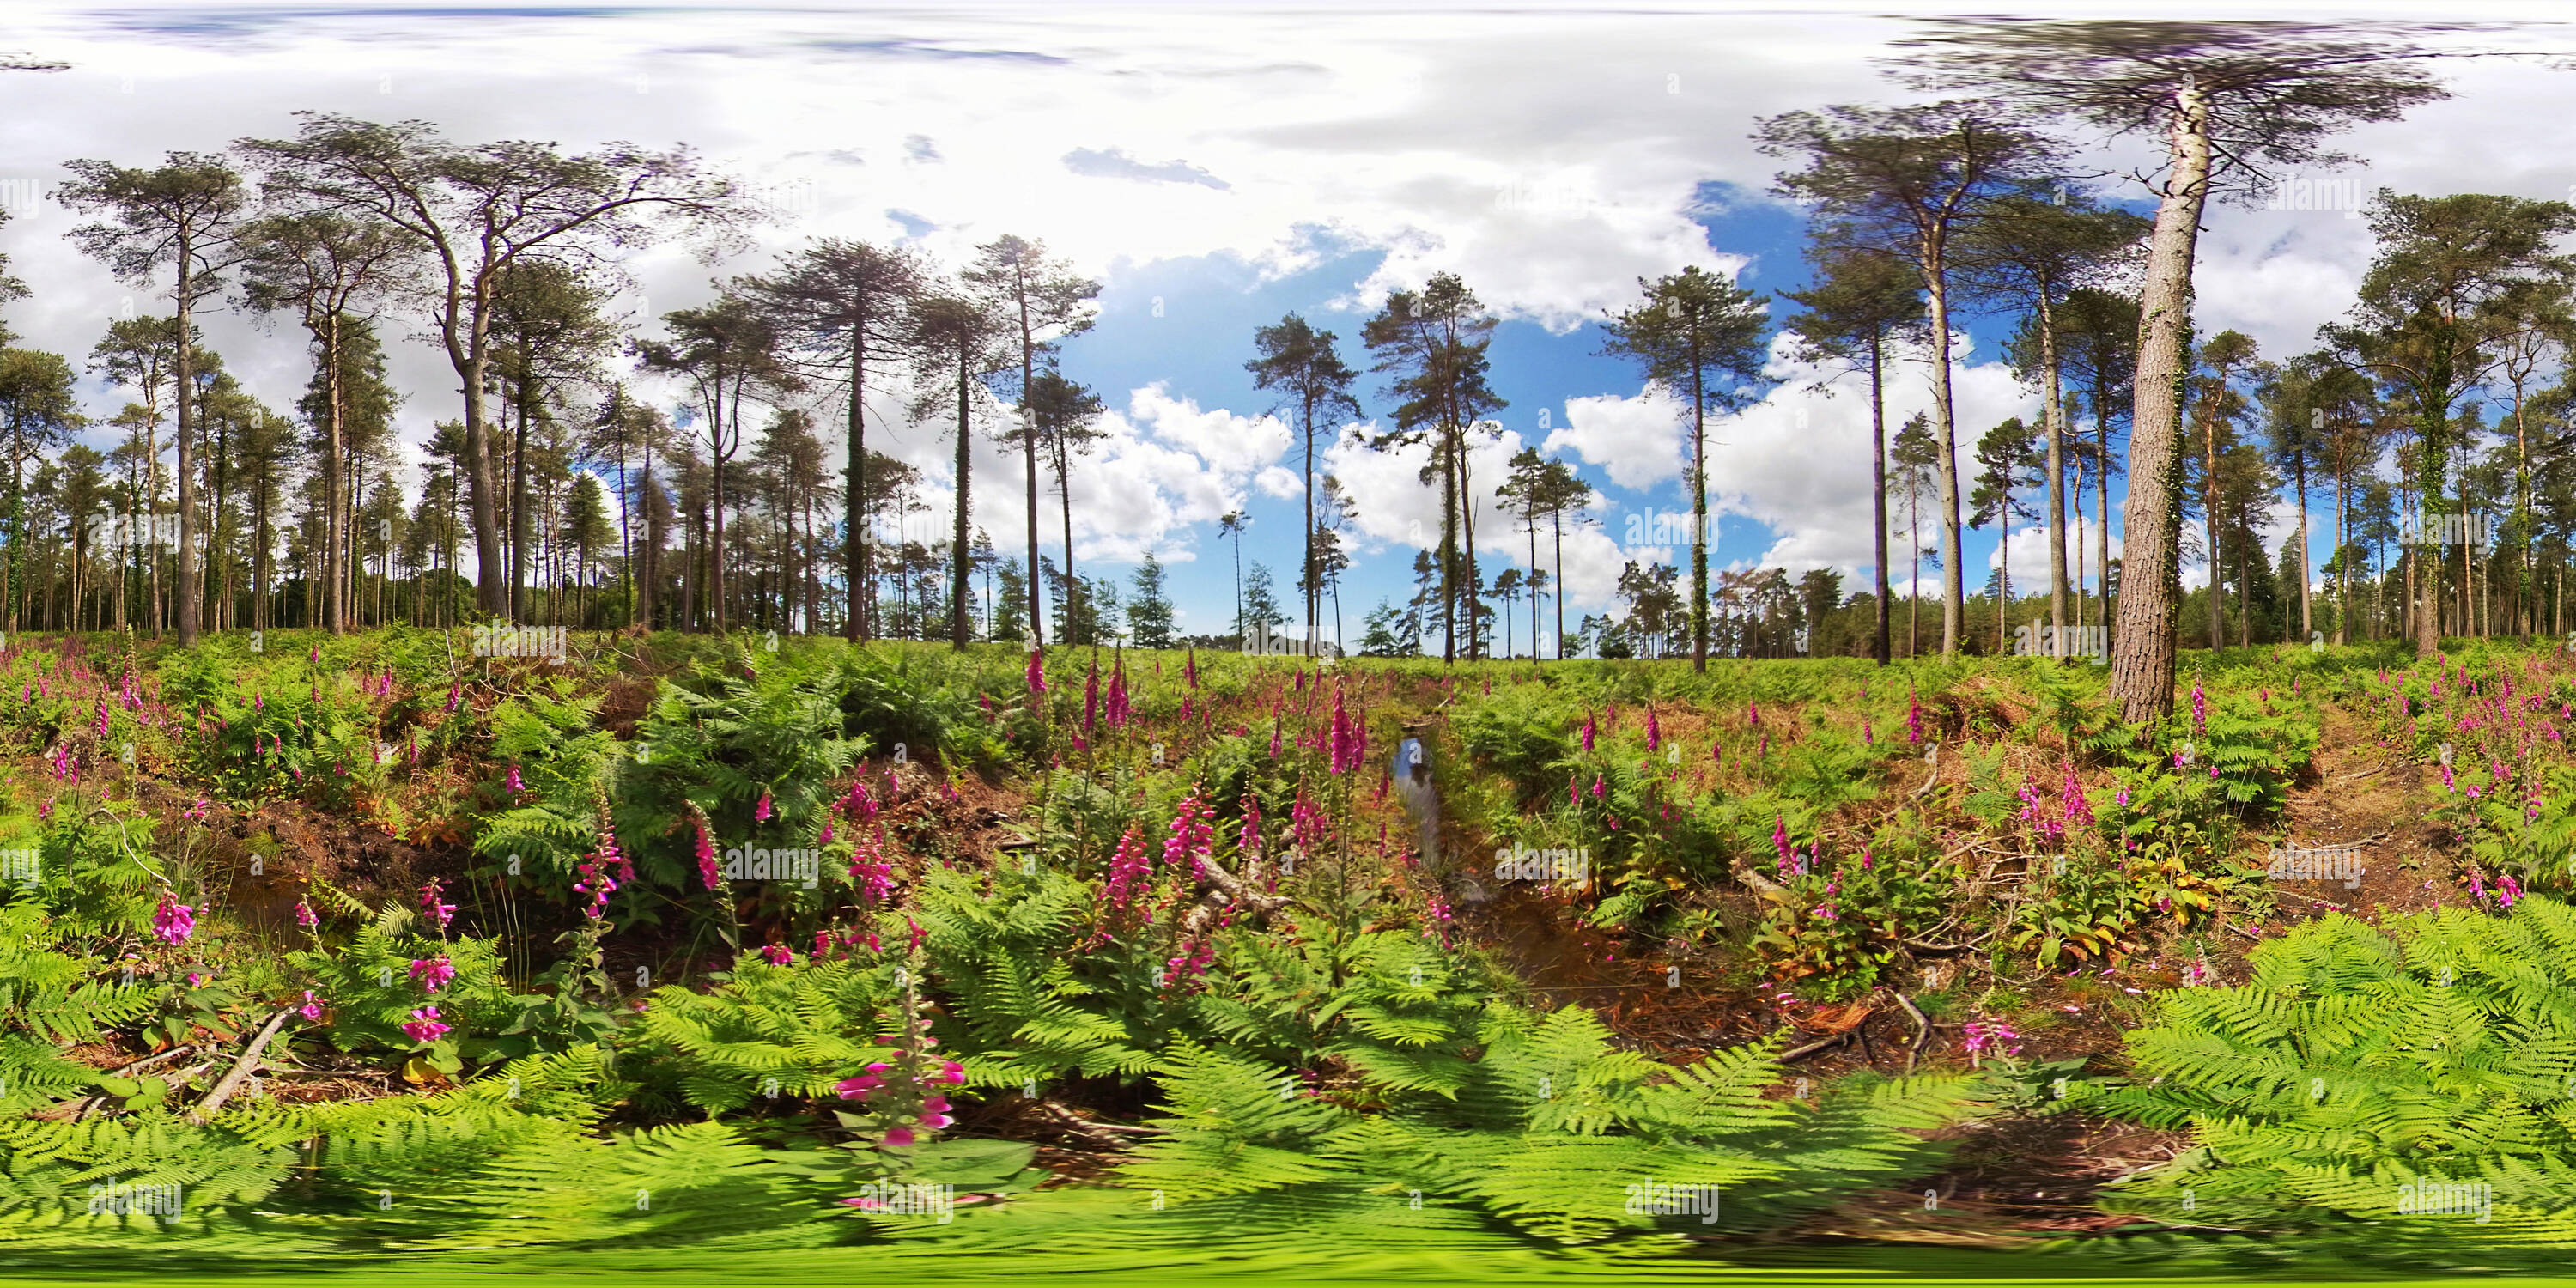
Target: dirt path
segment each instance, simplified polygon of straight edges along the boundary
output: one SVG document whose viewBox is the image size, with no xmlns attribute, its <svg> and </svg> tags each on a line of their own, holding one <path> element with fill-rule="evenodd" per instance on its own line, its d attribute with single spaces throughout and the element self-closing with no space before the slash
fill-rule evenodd
<svg viewBox="0 0 2576 1288">
<path fill-rule="evenodd" d="M 2293 924 L 2345 910 L 2369 920 L 2438 907 L 2452 892 L 2449 834 L 2424 816 L 2429 770 L 2392 748 L 2380 746 L 2349 713 L 2329 707 L 2322 723 L 2324 738 L 2308 773 L 2293 787 L 2285 811 L 2286 836 L 2296 852 L 2276 850 L 2253 858 L 2286 860 L 2268 883 L 2276 895 L 2277 914 L 2260 927 L 2267 938 Z M 2305 879 L 2286 875 L 2297 870 L 2325 874 Z"/>
</svg>

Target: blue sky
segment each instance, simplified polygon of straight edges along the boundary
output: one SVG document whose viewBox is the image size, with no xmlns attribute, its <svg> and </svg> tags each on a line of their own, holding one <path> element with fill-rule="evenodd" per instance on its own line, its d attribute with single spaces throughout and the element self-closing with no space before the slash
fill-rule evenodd
<svg viewBox="0 0 2576 1288">
<path fill-rule="evenodd" d="M 1147 550 L 1170 564 L 1186 630 L 1221 630 L 1231 611 L 1234 560 L 1215 519 L 1238 506 L 1254 517 L 1243 552 L 1288 577 L 1299 545 L 1289 437 L 1244 369 L 1254 330 L 1293 310 L 1340 336 L 1346 361 L 1366 370 L 1359 329 L 1389 291 L 1455 271 L 1502 317 L 1491 356 L 1506 435 L 1476 467 L 1489 484 L 1510 448 L 1533 444 L 1574 463 L 1598 491 L 1600 528 L 1567 542 L 1568 616 L 1605 607 L 1622 561 L 1678 553 L 1619 549 L 1624 517 L 1685 508 L 1679 405 L 1650 393 L 1627 363 L 1600 356 L 1599 317 L 1636 297 L 1636 279 L 1698 265 L 1768 294 L 1803 284 L 1801 213 L 1766 194 L 1779 163 L 1746 137 L 1756 117 L 1837 103 L 1903 99 L 1870 61 L 1911 30 L 1905 18 L 1855 6 L 1622 8 L 1330 4 L 1231 10 L 1164 4 L 886 8 L 834 5 L 422 6 L 138 4 L 107 11 L 47 3 L 15 7 L 13 42 L 74 69 L 0 80 L 0 249 L 36 293 L 6 311 L 22 342 L 83 356 L 119 309 L 168 307 L 80 256 L 62 237 L 76 221 L 42 196 L 72 156 L 148 164 L 166 151 L 290 133 L 299 108 L 432 122 L 454 138 L 688 144 L 776 199 L 780 220 L 711 265 L 670 241 L 625 257 L 619 307 L 645 319 L 708 299 L 712 278 L 761 270 L 812 235 L 907 241 L 952 270 L 996 234 L 1032 236 L 1104 283 L 1098 327 L 1067 345 L 1064 368 L 1106 399 L 1108 438 L 1075 480 L 1077 563 L 1124 576 Z M 1769 398 L 1712 426 L 1709 470 L 1722 566 L 1834 567 L 1866 585 L 1870 546 L 1865 390 L 1812 391 L 1817 374 L 1781 363 Z M 2354 164 L 2301 177 L 2347 179 L 2350 191 L 2567 193 L 2556 143 L 2527 125 L 2563 114 L 2566 74 L 2526 61 L 2479 61 L 2454 71 L 2455 99 L 2343 137 Z M 2371 246 L 2350 210 L 2214 210 L 2201 245 L 2196 325 L 2248 331 L 2272 358 L 2298 353 L 2349 306 Z M 1326 461 L 1358 498 L 1359 561 L 1342 595 L 1348 633 L 1380 598 L 1404 594 L 1415 542 L 1436 538 L 1436 508 L 1411 459 L 1342 443 Z M 292 404 L 310 369 L 294 334 L 221 310 L 203 323 L 231 370 L 272 407 Z M 2011 320 L 1970 315 L 1958 359 L 1959 444 L 2038 403 L 1994 355 Z M 409 310 L 385 318 L 408 444 L 458 413 L 454 380 Z M 946 513 L 955 448 L 945 425 L 901 425 L 902 389 L 873 401 L 881 445 L 923 468 L 926 500 Z M 973 517 L 1006 552 L 1025 549 L 1019 462 L 978 437 Z M 2144 208 L 2138 142 L 2070 139 L 2106 196 Z M 1890 373 L 1890 424 L 1930 402 L 1922 367 Z M 2046 550 L 2016 532 L 2014 579 L 2035 584 Z M 1982 584 L 1996 543 L 1991 531 L 1969 536 L 1971 584 Z M 1480 546 L 1522 547 L 1489 511 Z M 123 399 L 92 381 L 84 395 L 102 418 Z M 1379 377 L 1362 377 L 1363 407 L 1382 414 Z M 679 391 L 616 371 L 667 404 Z M 1041 539 L 1058 543 L 1050 496 Z"/>
</svg>

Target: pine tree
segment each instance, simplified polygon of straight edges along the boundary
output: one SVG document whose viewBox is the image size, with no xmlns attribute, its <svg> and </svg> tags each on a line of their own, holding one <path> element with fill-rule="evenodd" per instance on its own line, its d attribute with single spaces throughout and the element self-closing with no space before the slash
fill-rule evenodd
<svg viewBox="0 0 2576 1288">
<path fill-rule="evenodd" d="M 1156 556 L 1148 552 L 1133 575 L 1134 596 L 1127 606 L 1127 619 L 1136 645 L 1141 648 L 1164 649 L 1174 647 L 1174 607 L 1168 595 L 1164 567 Z"/>
</svg>

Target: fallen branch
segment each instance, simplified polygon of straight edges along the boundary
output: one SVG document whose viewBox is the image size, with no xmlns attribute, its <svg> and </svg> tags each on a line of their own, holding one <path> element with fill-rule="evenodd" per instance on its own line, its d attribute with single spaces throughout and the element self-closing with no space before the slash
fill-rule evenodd
<svg viewBox="0 0 2576 1288">
<path fill-rule="evenodd" d="M 1081 1118 L 1053 1100 L 1040 1099 L 1032 1102 L 1042 1111 L 1056 1121 L 1080 1132 L 1115 1135 L 1137 1135 L 1148 1136 L 1165 1134 L 1161 1128 L 1097 1122 Z"/>
<path fill-rule="evenodd" d="M 1914 1072 L 1919 1053 L 1930 1037 L 1932 1024 L 1909 996 L 1899 993 L 1895 995 L 1902 1007 L 1915 1023 L 1918 1031 L 1914 1041 L 1908 1049 L 1906 1059 L 1906 1072 L 1909 1076 Z"/>
<path fill-rule="evenodd" d="M 182 1044 L 163 1052 L 137 1059 L 101 1072 L 120 1075 L 129 1074 L 149 1066 L 173 1059 L 194 1049 L 194 1044 Z"/>
<path fill-rule="evenodd" d="M 295 1008 L 284 1008 L 277 1012 L 247 1047 L 237 1061 L 189 1114 L 188 1121 L 201 1126 L 234 1094 L 248 1078 L 268 1044 L 283 1025 L 295 1012 Z"/>
<path fill-rule="evenodd" d="M 1856 1025 L 1854 1030 L 1847 1030 L 1814 1042 L 1797 1047 L 1783 1053 L 1778 1059 L 1783 1063 L 1792 1061 L 1847 1041 L 1857 1029 Z"/>
<path fill-rule="evenodd" d="M 1188 913 L 1184 921 L 1184 928 L 1192 933 L 1203 931 L 1226 903 L 1238 906 L 1255 916 L 1264 917 L 1292 902 L 1288 897 L 1260 894 L 1209 855 L 1199 855 L 1196 861 L 1215 890 L 1212 894 L 1221 894 L 1224 900 L 1204 899 Z"/>
<path fill-rule="evenodd" d="M 1730 868 L 1734 875 L 1747 886 L 1764 895 L 1786 895 L 1790 893 L 1787 888 L 1761 875 L 1740 859 L 1730 861 Z"/>
<path fill-rule="evenodd" d="M 2350 911 L 2346 906 L 2329 901 L 2291 891 L 2274 889 L 2266 892 L 2274 897 L 2288 897 L 2302 900 L 2338 911 Z"/>
</svg>

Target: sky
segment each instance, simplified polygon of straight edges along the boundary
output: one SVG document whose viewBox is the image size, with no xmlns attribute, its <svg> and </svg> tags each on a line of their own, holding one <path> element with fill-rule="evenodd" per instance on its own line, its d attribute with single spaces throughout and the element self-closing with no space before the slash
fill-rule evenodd
<svg viewBox="0 0 2576 1288">
<path fill-rule="evenodd" d="M 1470 461 L 1482 481 L 1523 445 L 1566 459 L 1597 490 L 1591 520 L 1564 542 L 1567 620 L 1608 607 L 1626 561 L 1687 559 L 1686 548 L 1623 545 L 1631 520 L 1688 509 L 1685 408 L 1602 350 L 1601 318 L 1638 298 L 1638 281 L 1698 265 L 1766 295 L 1804 286 L 1803 211 L 1769 191 L 1781 163 L 1747 137 L 1757 118 L 1802 108 L 1915 99 L 1874 63 L 1938 6 L 1176 5 L 153 4 L 72 6 L 18 0 L 1 43 L 72 68 L 0 77 L 0 250 L 33 293 L 4 312 L 20 344 L 83 358 L 120 310 L 167 311 L 166 294 L 120 282 L 63 237 L 79 219 L 47 197 L 72 157 L 131 164 L 293 133 L 301 109 L 431 123 L 451 139 L 686 145 L 757 187 L 781 215 L 712 264 L 675 242 L 632 253 L 618 305 L 644 328 L 817 236 L 908 243 L 951 270 L 999 234 L 1033 237 L 1102 284 L 1097 326 L 1064 345 L 1063 370 L 1104 398 L 1106 435 L 1071 480 L 1076 570 L 1126 578 L 1149 552 L 1167 564 L 1184 632 L 1228 630 L 1238 558 L 1294 579 L 1304 484 L 1291 428 L 1245 370 L 1256 328 L 1301 313 L 1366 374 L 1361 328 L 1390 292 L 1455 272 L 1499 318 L 1490 359 L 1501 430 Z M 2347 313 L 2373 248 L 2357 207 L 2377 188 L 2576 199 L 2576 176 L 2551 128 L 2576 94 L 2576 75 L 2537 57 L 2461 60 L 2445 72 L 2454 97 L 2340 138 L 2351 165 L 2294 177 L 2334 181 L 2325 209 L 2211 209 L 2200 246 L 2195 325 L 2246 331 L 2275 359 L 2316 347 L 2315 329 Z M 1832 568 L 1863 589 L 1873 560 L 1866 385 L 1792 362 L 1779 338 L 1763 400 L 1708 429 L 1716 567 Z M 1416 481 L 1423 452 L 1369 448 L 1393 402 L 1363 373 L 1362 417 L 1316 451 L 1355 499 L 1356 564 L 1342 587 L 1343 630 L 1354 643 L 1371 606 L 1408 595 L 1413 551 L 1438 540 L 1438 493 Z M 255 397 L 287 408 L 310 377 L 310 351 L 287 321 L 224 309 L 202 319 L 206 338 Z M 2040 399 L 1997 354 L 2013 319 L 1970 316 L 1957 357 L 1960 452 L 2005 416 L 2037 417 Z M 461 413 L 455 378 L 411 311 L 384 320 L 406 443 Z M 915 537 L 944 533 L 955 492 L 951 427 L 904 423 L 902 389 L 874 397 L 872 440 L 931 479 Z M 987 435 L 1008 425 L 1000 408 L 981 419 L 972 458 L 971 517 L 1007 553 L 1026 549 L 1021 463 Z M 2526 23 L 2476 37 L 2487 48 L 2576 48 L 2546 4 L 2445 5 L 2444 20 Z M 2148 211 L 2139 141 L 2069 137 L 2103 198 Z M 1488 495 L 1476 526 L 1486 569 L 1528 563 L 1527 542 Z M 1931 405 L 1922 365 L 1890 371 L 1888 424 Z M 2045 540 L 2017 529 L 2009 546 L 2016 585 L 2045 584 Z M 1977 6 L 1978 13 L 2116 17 L 2142 12 L 2118 5 Z M 2412 18 L 2405 8 L 2263 6 L 2263 16 Z M 1968 535 L 1972 590 L 1999 559 L 1995 532 Z M 1062 542 L 1050 473 L 1039 535 L 1052 558 Z M 2248 17 L 2241 5 L 2153 7 L 2154 16 Z M 101 419 L 125 400 L 93 375 L 81 393 Z M 681 391 L 621 370 L 639 392 L 674 407 Z M 1234 509 L 1252 519 L 1238 544 L 1217 530 Z M 1527 606 L 1515 612 L 1514 649 L 1529 649 Z M 2296 525 L 2285 502 L 2272 528 L 2275 547 Z"/>
</svg>

